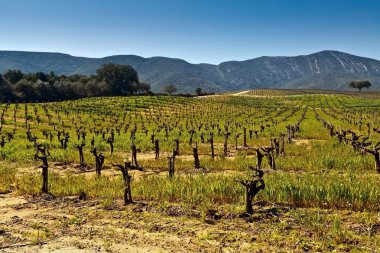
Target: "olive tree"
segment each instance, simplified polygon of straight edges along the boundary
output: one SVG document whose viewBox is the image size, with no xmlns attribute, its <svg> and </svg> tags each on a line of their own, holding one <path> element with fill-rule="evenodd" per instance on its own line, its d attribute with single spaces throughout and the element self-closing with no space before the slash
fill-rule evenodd
<svg viewBox="0 0 380 253">
<path fill-rule="evenodd" d="M 351 88 L 355 88 L 359 90 L 359 92 L 360 92 L 362 88 L 367 88 L 368 90 L 371 85 L 371 83 L 367 80 L 359 80 L 357 81 L 352 81 L 348 83 L 349 87 Z"/>
</svg>

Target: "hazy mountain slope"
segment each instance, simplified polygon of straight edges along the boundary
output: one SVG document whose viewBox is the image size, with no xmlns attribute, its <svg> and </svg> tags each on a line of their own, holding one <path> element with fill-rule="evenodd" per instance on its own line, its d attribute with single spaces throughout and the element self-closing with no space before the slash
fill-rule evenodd
<svg viewBox="0 0 380 253">
<path fill-rule="evenodd" d="M 365 79 L 370 81 L 373 85 L 372 89 L 380 89 L 380 76 L 372 75 L 368 75 L 357 73 L 324 73 L 322 74 L 313 74 L 302 77 L 297 79 L 291 80 L 280 86 L 283 88 L 298 88 L 300 87 L 304 88 L 323 89 L 327 89 L 348 90 L 347 83 L 352 80 L 360 80 Z"/>
<path fill-rule="evenodd" d="M 314 83 L 326 88 L 342 88 L 346 85 L 342 81 L 342 75 L 332 75 L 335 74 L 341 74 L 350 78 L 354 76 L 359 79 L 367 79 L 371 76 L 375 76 L 380 74 L 380 61 L 351 55 L 334 51 L 323 51 L 321 52 L 305 56 L 287 57 L 262 57 L 242 62 L 226 62 L 219 65 L 219 69 L 224 73 L 225 79 L 233 85 L 241 86 L 241 84 L 246 84 L 245 88 L 254 88 L 258 86 L 269 85 L 281 87 L 287 87 L 289 81 L 298 80 L 297 83 L 301 87 L 308 86 L 311 75 Z M 329 87 L 333 84 L 339 84 L 339 87 Z M 377 80 L 376 84 L 380 84 Z"/>
<path fill-rule="evenodd" d="M 224 62 L 218 65 L 206 64 L 191 64 L 183 60 L 163 57 L 145 58 L 133 55 L 121 55 L 102 58 L 94 58 L 76 57 L 65 54 L 55 53 L 0 51 L 0 73 L 4 72 L 9 69 L 19 69 L 25 72 L 34 72 L 39 71 L 48 72 L 53 71 L 57 74 L 83 74 L 87 75 L 94 74 L 100 66 L 107 63 L 130 64 L 138 71 L 140 80 L 151 84 L 153 90 L 157 91 L 167 84 L 175 84 L 181 92 L 193 92 L 198 86 L 210 91 L 238 90 L 265 87 L 300 88 L 304 87 L 338 89 L 347 89 L 347 81 L 354 79 L 367 79 L 372 81 L 374 88 L 380 88 L 380 61 L 348 54 L 336 51 L 324 51 L 304 56 L 286 57 L 261 57 L 245 61 L 234 61 Z"/>
<path fill-rule="evenodd" d="M 58 74 L 68 74 L 81 73 L 81 68 L 91 63 L 95 59 L 80 57 L 74 57 L 66 54 L 56 53 L 23 52 L 13 51 L 0 51 L 0 73 L 2 73 L 9 69 L 18 69 L 24 72 L 33 72 L 40 71 L 48 73 L 51 71 L 53 71 Z"/>
</svg>

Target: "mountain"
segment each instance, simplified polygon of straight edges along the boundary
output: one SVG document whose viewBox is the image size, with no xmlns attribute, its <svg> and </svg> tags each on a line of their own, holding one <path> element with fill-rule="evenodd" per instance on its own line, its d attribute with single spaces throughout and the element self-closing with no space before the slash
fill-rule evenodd
<svg viewBox="0 0 380 253">
<path fill-rule="evenodd" d="M 40 71 L 48 73 L 53 70 L 56 74 L 81 74 L 88 75 L 95 74 L 97 68 L 106 63 L 129 64 L 137 70 L 141 81 L 150 83 L 153 91 L 159 91 L 165 84 L 175 84 L 180 92 L 193 92 L 197 87 L 201 87 L 205 90 L 217 92 L 258 88 L 313 88 L 346 89 L 348 80 L 366 79 L 371 81 L 374 89 L 380 89 L 380 61 L 373 59 L 356 56 L 337 51 L 330 51 L 326 50 L 314 54 L 291 57 L 269 57 L 265 56 L 245 61 L 233 61 L 223 62 L 218 65 L 206 64 L 192 64 L 180 59 L 161 57 L 145 58 L 133 55 L 121 55 L 98 58 L 75 57 L 67 54 L 12 51 L 0 51 L 0 74 L 10 69 L 18 69 L 24 72 L 33 72 Z"/>
</svg>

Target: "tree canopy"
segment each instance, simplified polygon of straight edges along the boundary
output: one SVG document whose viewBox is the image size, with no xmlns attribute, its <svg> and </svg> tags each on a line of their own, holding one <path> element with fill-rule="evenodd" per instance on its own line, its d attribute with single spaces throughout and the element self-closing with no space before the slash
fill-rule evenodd
<svg viewBox="0 0 380 253">
<path fill-rule="evenodd" d="M 371 83 L 367 80 L 355 80 L 357 81 L 352 81 L 348 84 L 350 88 L 355 88 L 359 90 L 359 92 L 360 92 L 362 88 L 367 88 L 368 90 L 371 85 Z"/>
<path fill-rule="evenodd" d="M 15 84 L 19 81 L 24 77 L 24 74 L 19 70 L 9 70 L 5 73 L 4 74 L 4 79 L 5 79 L 12 84 Z"/>
<path fill-rule="evenodd" d="M 62 75 L 57 75 L 52 72 L 48 74 L 42 72 L 30 73 L 23 73 L 18 70 L 9 70 L 2 75 L 0 73 L 0 100 L 7 101 L 56 101 L 81 98 L 85 97 L 104 96 L 110 96 L 131 95 L 137 93 L 151 93 L 149 84 L 139 82 L 137 71 L 128 65 L 106 64 L 97 70 L 96 75 L 87 76 L 75 74 L 70 76 Z"/>
<path fill-rule="evenodd" d="M 171 95 L 177 91 L 177 89 L 173 84 L 169 84 L 169 85 L 164 86 L 162 89 L 163 92 L 168 94 Z"/>
<path fill-rule="evenodd" d="M 134 69 L 129 65 L 118 65 L 110 63 L 111 64 L 106 64 L 96 71 L 98 79 L 110 85 L 112 95 L 118 95 L 133 94 L 138 91 L 138 87 L 137 83 L 139 83 L 138 75 L 135 69 Z"/>
</svg>

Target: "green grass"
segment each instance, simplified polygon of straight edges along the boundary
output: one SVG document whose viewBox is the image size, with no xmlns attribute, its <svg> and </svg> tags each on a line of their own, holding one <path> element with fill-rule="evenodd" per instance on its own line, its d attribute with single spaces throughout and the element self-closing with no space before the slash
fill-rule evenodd
<svg viewBox="0 0 380 253">
<path fill-rule="evenodd" d="M 277 203 L 285 203 L 294 207 L 312 207 L 375 211 L 380 208 L 380 187 L 377 183 L 380 179 L 380 175 L 342 175 L 335 173 L 317 174 L 273 173 L 264 177 L 266 184 L 266 189 L 259 193 L 257 199 Z M 134 198 L 141 201 L 148 201 L 182 203 L 187 207 L 204 209 L 211 207 L 216 208 L 221 205 L 244 205 L 244 188 L 234 180 L 244 175 L 233 176 L 229 175 L 200 174 L 198 175 L 181 175 L 170 179 L 165 176 L 157 175 L 148 176 L 132 181 L 132 189 Z M 122 198 L 123 190 L 123 184 L 121 176 L 114 179 L 104 176 L 98 178 L 94 176 L 90 177 L 74 175 L 60 176 L 51 172 L 50 177 L 50 192 L 56 196 L 73 196 L 84 192 L 90 197 L 94 198 L 113 199 Z M 39 195 L 41 184 L 40 175 L 26 175 L 16 179 L 16 189 L 20 194 Z"/>
<path fill-rule="evenodd" d="M 137 129 L 134 142 L 144 155 L 155 150 L 150 138 L 153 133 L 160 142 L 161 159 L 140 160 L 140 164 L 148 171 L 166 171 L 168 164 L 167 155 L 174 147 L 174 140 L 179 138 L 181 155 L 176 160 L 176 176 L 169 181 L 165 172 L 155 176 L 144 176 L 133 181 L 132 185 L 134 198 L 143 201 L 173 202 L 200 209 L 229 205 L 233 210 L 244 205 L 244 188 L 235 182 L 236 177 L 244 176 L 247 166 L 256 164 L 255 150 L 235 150 L 235 135 L 247 128 L 247 144 L 252 147 L 268 146 L 271 138 L 278 138 L 281 133 L 286 133 L 286 126 L 296 124 L 305 110 L 305 118 L 302 122 L 293 142 L 285 146 L 286 155 L 276 157 L 277 172 L 265 174 L 266 189 L 258 194 L 257 199 L 286 204 L 296 207 L 336 208 L 354 210 L 376 210 L 379 206 L 379 175 L 375 174 L 373 157 L 355 152 L 349 144 L 339 144 L 336 137 L 330 137 L 328 130 L 316 118 L 316 114 L 335 126 L 335 131 L 351 129 L 359 134 L 367 135 L 367 123 L 373 128 L 380 125 L 380 99 L 376 94 L 359 96 L 351 93 L 341 93 L 295 90 L 255 90 L 241 97 L 228 96 L 200 99 L 164 96 L 150 97 L 122 97 L 90 98 L 56 103 L 17 105 L 11 104 L 5 112 L 1 135 L 14 134 L 14 138 L 0 150 L 0 159 L 4 160 L 0 168 L 0 192 L 16 191 L 21 194 L 40 195 L 41 179 L 39 173 L 18 173 L 17 167 L 35 167 L 40 163 L 34 159 L 35 149 L 33 143 L 26 140 L 26 118 L 31 133 L 41 143 L 48 144 L 50 152 L 49 161 L 50 166 L 57 162 L 78 163 L 80 158 L 74 144 L 83 141 L 77 139 L 77 131 L 86 131 L 86 136 L 84 152 L 86 165 L 94 166 L 95 160 L 90 151 L 91 138 L 95 137 L 95 146 L 106 155 L 106 165 L 131 160 L 131 129 Z M 111 207 L 115 200 L 122 198 L 123 186 L 121 176 L 116 178 L 104 176 L 97 178 L 91 175 L 65 173 L 60 175 L 50 172 L 50 192 L 57 196 L 79 195 L 82 191 L 92 198 L 100 198 L 105 206 Z M 199 175 L 193 170 L 192 149 L 189 142 L 191 128 L 195 130 L 193 141 L 198 143 L 201 165 L 208 173 Z M 207 139 L 210 133 L 214 133 L 216 160 L 210 159 L 210 144 L 201 142 L 201 133 Z M 70 133 L 68 149 L 61 149 L 57 136 L 58 130 Z M 223 133 L 227 125 L 231 135 L 228 141 L 229 157 L 223 157 Z M 111 134 L 112 130 L 115 134 L 115 153 L 111 156 L 106 140 Z M 262 124 L 266 129 L 256 137 L 249 138 L 249 130 L 259 130 Z M 380 142 L 380 134 L 372 132 L 369 139 L 374 143 Z M 43 130 L 53 133 L 52 142 L 43 136 Z M 265 158 L 263 164 L 264 170 L 270 170 Z M 243 135 L 238 138 L 238 146 L 242 147 Z M 5 105 L 0 105 L 1 112 Z M 37 117 L 42 120 L 38 124 Z"/>
</svg>

